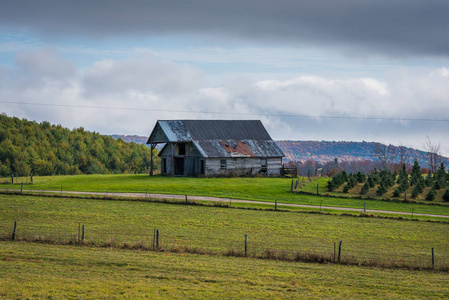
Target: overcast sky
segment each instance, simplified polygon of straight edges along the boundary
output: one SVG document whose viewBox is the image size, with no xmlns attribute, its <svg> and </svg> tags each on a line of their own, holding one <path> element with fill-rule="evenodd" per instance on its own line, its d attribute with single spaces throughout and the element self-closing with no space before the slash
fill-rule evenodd
<svg viewBox="0 0 449 300">
<path fill-rule="evenodd" d="M 62 1 L 17 1 L 3 1 L 0 11 L 0 113 L 40 122 L 44 120 L 70 128 L 80 127 L 105 134 L 128 134 L 149 135 L 157 119 L 261 119 L 274 139 L 304 140 L 373 141 L 422 148 L 428 136 L 434 144 L 440 144 L 444 155 L 449 156 L 449 1 L 443 0 L 363 0 L 304 1 L 300 0 L 206 1 Z"/>
</svg>

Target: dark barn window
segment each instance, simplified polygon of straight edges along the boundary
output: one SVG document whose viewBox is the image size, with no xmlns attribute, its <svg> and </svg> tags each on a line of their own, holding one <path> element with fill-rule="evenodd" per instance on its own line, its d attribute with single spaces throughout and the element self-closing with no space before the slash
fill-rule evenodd
<svg viewBox="0 0 449 300">
<path fill-rule="evenodd" d="M 220 168 L 222 169 L 226 169 L 227 167 L 227 163 L 226 159 L 221 159 L 220 162 Z"/>
<path fill-rule="evenodd" d="M 179 144 L 178 145 L 178 155 L 184 155 L 186 154 L 186 150 L 185 143 L 181 143 Z"/>
<path fill-rule="evenodd" d="M 261 162 L 261 173 L 266 173 L 267 171 L 267 159 L 262 159 Z"/>
</svg>

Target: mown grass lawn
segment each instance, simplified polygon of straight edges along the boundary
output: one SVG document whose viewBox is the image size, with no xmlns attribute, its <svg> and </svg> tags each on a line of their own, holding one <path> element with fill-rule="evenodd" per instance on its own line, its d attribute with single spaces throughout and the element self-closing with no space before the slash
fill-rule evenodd
<svg viewBox="0 0 449 300">
<path fill-rule="evenodd" d="M 216 256 L 167 253 L 38 244 L 15 242 L 0 242 L 0 297 L 4 299 L 30 299 L 34 298 L 81 299 L 129 298 L 174 299 L 184 298 L 207 299 L 249 298 L 254 299 L 301 299 L 305 298 L 360 299 L 380 298 L 385 299 L 445 299 L 449 293 L 448 275 L 444 273 L 420 271 L 395 270 L 350 266 L 328 265 Z"/>
<path fill-rule="evenodd" d="M 167 249 L 183 247 L 195 248 L 220 254 L 225 254 L 231 249 L 242 252 L 244 248 L 244 235 L 248 236 L 248 250 L 251 255 L 264 254 L 267 250 L 279 253 L 286 252 L 291 258 L 297 251 L 333 256 L 335 243 L 342 241 L 343 245 L 342 257 L 347 260 L 354 259 L 358 261 L 373 260 L 385 263 L 403 263 L 410 266 L 425 267 L 431 266 L 431 248 L 435 248 L 437 268 L 449 266 L 449 241 L 446 236 L 449 231 L 449 224 L 404 220 L 398 220 L 289 212 L 264 211 L 229 208 L 194 206 L 187 205 L 129 201 L 61 198 L 9 195 L 0 195 L 0 209 L 2 216 L 0 220 L 0 236 L 11 236 L 14 222 L 17 221 L 17 239 L 31 240 L 35 239 L 62 242 L 75 241 L 80 223 L 85 225 L 85 237 L 87 244 L 121 246 L 127 243 L 131 245 L 141 243 L 151 248 L 155 228 L 160 229 L 160 246 Z"/>
<path fill-rule="evenodd" d="M 292 179 L 286 178 L 267 178 L 263 177 L 247 178 L 207 178 L 173 177 L 158 176 L 150 177 L 144 174 L 132 175 L 89 175 L 67 176 L 33 177 L 34 184 L 25 184 L 23 189 L 52 190 L 79 191 L 108 192 L 158 193 L 167 194 L 191 195 L 253 200 L 272 202 L 294 203 L 302 204 L 358 208 L 362 209 L 364 205 L 368 209 L 385 210 L 435 214 L 449 215 L 449 205 L 443 206 L 362 199 L 337 198 L 289 193 Z M 325 195 L 327 179 L 322 178 L 304 186 L 303 190 L 314 193 L 316 189 L 316 184 L 319 183 L 319 193 Z M 0 187 L 4 189 L 20 189 L 20 182 L 30 183 L 30 178 L 18 178 L 15 185 L 8 184 L 10 179 L 4 178 Z"/>
</svg>

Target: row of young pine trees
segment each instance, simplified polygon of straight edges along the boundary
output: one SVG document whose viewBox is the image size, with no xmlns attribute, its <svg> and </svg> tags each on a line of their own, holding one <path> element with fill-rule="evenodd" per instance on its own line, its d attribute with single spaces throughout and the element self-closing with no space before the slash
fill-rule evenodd
<svg viewBox="0 0 449 300">
<path fill-rule="evenodd" d="M 416 160 L 409 175 L 404 164 L 399 173 L 393 173 L 387 170 L 378 171 L 375 169 L 371 174 L 367 175 L 361 172 L 347 174 L 345 171 L 343 171 L 334 176 L 328 183 L 328 191 L 331 192 L 337 189 L 342 185 L 345 184 L 342 189 L 343 193 L 347 193 L 358 184 L 364 183 L 359 193 L 363 195 L 368 193 L 369 189 L 377 187 L 376 192 L 378 196 L 384 195 L 389 189 L 397 184 L 397 188 L 393 191 L 393 197 L 397 198 L 404 195 L 409 187 L 413 187 L 410 198 L 414 199 L 424 192 L 425 187 L 431 187 L 425 197 L 426 200 L 431 201 L 435 200 L 437 190 L 446 189 L 443 195 L 443 201 L 449 202 L 449 173 L 446 172 L 444 163 L 441 164 L 437 172 L 433 175 L 430 171 L 425 177 L 421 172 L 421 167 Z"/>
</svg>

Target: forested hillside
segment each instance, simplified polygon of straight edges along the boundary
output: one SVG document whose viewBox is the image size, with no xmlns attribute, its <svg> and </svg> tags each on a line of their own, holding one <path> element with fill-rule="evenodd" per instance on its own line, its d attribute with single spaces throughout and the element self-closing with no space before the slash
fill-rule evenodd
<svg viewBox="0 0 449 300">
<path fill-rule="evenodd" d="M 59 125 L 53 125 L 48 122 L 39 123 L 1 114 L 0 119 L 0 176 L 11 176 L 11 172 L 18 176 L 28 176 L 31 172 L 36 175 L 51 175 L 127 173 L 143 173 L 148 172 L 150 165 L 150 149 L 143 144 L 127 143 L 120 139 L 116 140 L 111 137 L 102 135 L 98 133 L 85 131 L 82 127 L 70 130 Z M 155 166 L 159 167 L 160 163 L 156 153 L 154 152 Z"/>
</svg>

